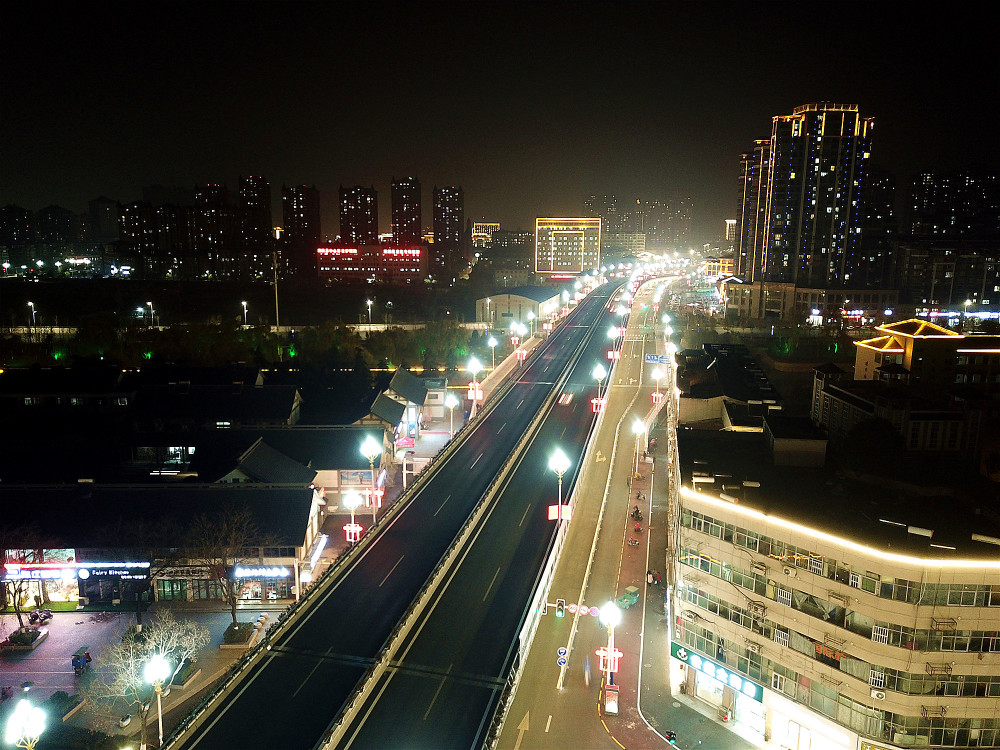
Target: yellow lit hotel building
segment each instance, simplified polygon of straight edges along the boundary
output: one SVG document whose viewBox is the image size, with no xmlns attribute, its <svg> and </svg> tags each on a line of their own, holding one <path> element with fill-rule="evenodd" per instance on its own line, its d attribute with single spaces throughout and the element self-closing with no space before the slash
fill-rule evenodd
<svg viewBox="0 0 1000 750">
<path fill-rule="evenodd" d="M 601 230 L 602 226 L 600 218 L 537 218 L 535 226 L 535 272 L 553 278 L 571 277 L 600 267 Z"/>
<path fill-rule="evenodd" d="M 980 748 L 1000 746 L 1000 518 L 987 497 L 956 487 L 919 487 L 896 481 L 891 487 L 833 471 L 824 465 L 825 439 L 791 418 L 768 414 L 762 434 L 681 428 L 678 432 L 675 497 L 678 525 L 671 559 L 676 565 L 676 587 L 671 598 L 671 687 L 709 704 L 724 718 L 778 747 L 794 750 L 888 750 L 898 748 Z"/>
</svg>

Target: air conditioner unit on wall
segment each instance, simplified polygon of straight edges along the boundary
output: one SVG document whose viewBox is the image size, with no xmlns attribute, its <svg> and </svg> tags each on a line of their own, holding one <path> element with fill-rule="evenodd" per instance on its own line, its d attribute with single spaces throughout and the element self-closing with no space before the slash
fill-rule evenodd
<svg viewBox="0 0 1000 750">
<path fill-rule="evenodd" d="M 752 601 L 748 603 L 748 608 L 751 614 L 758 616 L 764 616 L 766 612 L 766 607 L 762 604 Z"/>
<path fill-rule="evenodd" d="M 748 641 L 746 644 L 746 648 L 748 652 L 758 654 L 761 652 L 761 647 L 758 643 Z"/>
<path fill-rule="evenodd" d="M 762 575 L 766 575 L 767 571 L 767 566 L 761 563 L 753 563 L 751 566 L 752 571 L 757 574 Z"/>
<path fill-rule="evenodd" d="M 885 700 L 886 696 L 885 691 L 876 689 L 872 689 L 870 692 L 871 698 L 878 700 Z"/>
<path fill-rule="evenodd" d="M 783 566 L 782 571 L 785 576 L 791 577 L 795 577 L 797 572 L 794 567 L 787 566 Z"/>
</svg>

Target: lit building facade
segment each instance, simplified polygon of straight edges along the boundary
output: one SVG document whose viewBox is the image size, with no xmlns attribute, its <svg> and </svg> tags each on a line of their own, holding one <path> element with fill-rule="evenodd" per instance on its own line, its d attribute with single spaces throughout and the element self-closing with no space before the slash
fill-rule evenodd
<svg viewBox="0 0 1000 750">
<path fill-rule="evenodd" d="M 394 178 L 391 183 L 392 235 L 394 244 L 401 245 L 411 245 L 421 243 L 423 234 L 422 219 L 421 185 L 418 179 L 411 177 L 398 180 Z"/>
<path fill-rule="evenodd" d="M 601 218 L 537 218 L 535 225 L 535 272 L 553 278 L 559 278 L 571 276 L 600 267 L 600 257 L 602 222 Z"/>
<path fill-rule="evenodd" d="M 448 186 L 440 188 L 435 186 L 433 190 L 433 244 L 428 248 L 431 254 L 430 267 L 430 274 L 440 280 L 450 283 L 468 267 L 468 260 L 463 251 L 463 230 L 465 225 L 464 208 L 464 194 L 461 186 Z"/>
<path fill-rule="evenodd" d="M 888 501 L 883 487 L 845 481 L 831 487 L 821 466 L 788 466 L 765 435 L 682 429 L 678 434 L 679 476 L 676 592 L 672 602 L 672 685 L 712 705 L 719 713 L 781 747 L 797 750 L 878 750 L 913 747 L 997 747 L 1000 743 L 1000 528 L 992 515 L 976 513 L 976 499 L 902 489 L 906 502 Z M 969 512 L 942 513 L 942 508 L 969 503 Z"/>
<path fill-rule="evenodd" d="M 283 228 L 285 232 L 284 239 L 288 252 L 287 265 L 294 275 L 311 276 L 316 272 L 316 250 L 320 243 L 321 231 L 320 192 L 316 187 L 305 185 L 282 187 Z"/>
<path fill-rule="evenodd" d="M 501 224 L 498 222 L 474 222 L 472 226 L 472 232 L 471 239 L 473 247 L 480 248 L 489 244 L 491 240 L 493 233 L 501 229 Z"/>
<path fill-rule="evenodd" d="M 422 282 L 427 276 L 428 261 L 426 246 L 403 247 L 376 244 L 371 245 L 320 247 L 317 251 L 317 265 L 319 278 L 332 282 L 356 282 L 402 285 Z"/>
<path fill-rule="evenodd" d="M 340 235 L 342 243 L 350 245 L 370 245 L 378 243 L 378 201 L 376 189 L 372 186 L 367 187 L 356 185 L 352 187 L 339 186 L 339 197 Z"/>
</svg>

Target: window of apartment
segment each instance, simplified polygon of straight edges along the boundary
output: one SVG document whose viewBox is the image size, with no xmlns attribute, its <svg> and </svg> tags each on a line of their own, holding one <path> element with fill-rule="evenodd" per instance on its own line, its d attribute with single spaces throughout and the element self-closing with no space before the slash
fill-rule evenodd
<svg viewBox="0 0 1000 750">
<path fill-rule="evenodd" d="M 861 578 L 860 574 L 855 572 L 851 572 L 849 578 L 849 585 L 856 588 L 861 588 Z"/>
<path fill-rule="evenodd" d="M 873 688 L 881 689 L 885 687 L 885 672 L 874 668 L 870 670 L 869 683 Z"/>
<path fill-rule="evenodd" d="M 786 679 L 784 675 L 773 673 L 772 675 L 771 686 L 774 691 L 785 693 L 785 687 Z"/>
<path fill-rule="evenodd" d="M 873 626 L 871 639 L 875 642 L 883 644 L 888 644 L 889 638 L 889 630 L 887 627 L 879 626 Z"/>
<path fill-rule="evenodd" d="M 817 575 L 823 575 L 823 558 L 819 556 L 810 555 L 809 560 L 809 571 Z"/>
<path fill-rule="evenodd" d="M 773 641 L 784 647 L 788 647 L 789 643 L 789 635 L 788 631 L 775 627 L 772 632 L 772 637 Z"/>
<path fill-rule="evenodd" d="M 778 603 L 788 606 L 792 606 L 792 596 L 791 591 L 785 589 L 777 588 L 775 594 L 775 598 Z"/>
</svg>

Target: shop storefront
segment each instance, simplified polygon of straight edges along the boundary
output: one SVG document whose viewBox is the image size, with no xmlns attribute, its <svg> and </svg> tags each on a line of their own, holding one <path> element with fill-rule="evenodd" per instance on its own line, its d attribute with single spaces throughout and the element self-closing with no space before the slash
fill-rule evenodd
<svg viewBox="0 0 1000 750">
<path fill-rule="evenodd" d="M 771 723 L 771 739 L 779 746 L 788 750 L 855 750 L 858 746 L 858 735 L 834 723 L 775 692 L 769 690 L 766 698 L 768 713 Z"/>
<path fill-rule="evenodd" d="M 4 581 L 22 583 L 15 587 L 22 597 L 22 605 L 34 606 L 38 601 L 77 601 L 81 604 L 117 604 L 137 601 L 148 589 L 150 564 L 146 562 L 54 561 L 39 563 L 4 563 Z"/>
<path fill-rule="evenodd" d="M 687 691 L 715 708 L 721 720 L 737 722 L 753 732 L 763 741 L 765 736 L 766 720 L 766 710 L 763 703 L 764 693 L 763 687 L 725 666 L 692 651 L 683 644 L 671 641 L 671 654 L 683 671 L 683 681 L 688 687 Z"/>
<path fill-rule="evenodd" d="M 295 584 L 294 565 L 292 566 L 236 566 L 233 571 L 233 578 L 240 587 L 238 597 L 242 601 L 273 601 L 294 598 L 296 589 Z"/>
</svg>

